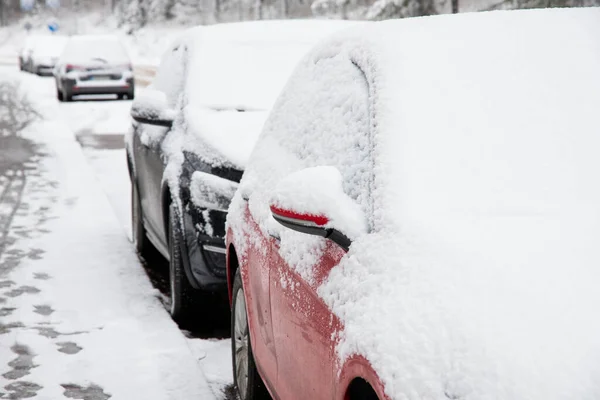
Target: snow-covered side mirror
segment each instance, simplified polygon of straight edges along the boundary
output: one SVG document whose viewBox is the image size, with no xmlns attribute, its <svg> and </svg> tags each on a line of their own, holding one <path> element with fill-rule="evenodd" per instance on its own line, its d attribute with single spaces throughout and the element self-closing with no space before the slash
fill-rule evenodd
<svg viewBox="0 0 600 400">
<path fill-rule="evenodd" d="M 176 115 L 176 111 L 169 108 L 166 96 L 162 91 L 151 89 L 145 89 L 138 94 L 132 104 L 131 115 L 134 120 L 140 123 L 148 124 L 158 126 L 171 127 Z"/>
<path fill-rule="evenodd" d="M 306 169 L 290 174 L 278 184 L 271 198 L 270 207 L 274 219 L 287 228 L 303 233 L 325 237 L 333 241 L 347 251 L 355 238 L 367 231 L 366 219 L 359 205 L 344 192 L 342 184 L 342 176 L 335 167 L 321 166 Z"/>
</svg>

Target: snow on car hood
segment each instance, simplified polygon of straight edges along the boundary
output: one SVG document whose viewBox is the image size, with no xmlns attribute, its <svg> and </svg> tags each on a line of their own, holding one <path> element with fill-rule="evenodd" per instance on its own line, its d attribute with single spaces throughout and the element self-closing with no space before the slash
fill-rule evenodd
<svg viewBox="0 0 600 400">
<path fill-rule="evenodd" d="M 218 154 L 205 155 L 208 160 L 221 158 L 232 164 L 239 169 L 243 170 L 252 149 L 267 116 L 267 112 L 259 110 L 247 111 L 239 111 L 235 109 L 220 109 L 199 108 L 187 106 L 184 111 L 188 130 Z"/>
</svg>

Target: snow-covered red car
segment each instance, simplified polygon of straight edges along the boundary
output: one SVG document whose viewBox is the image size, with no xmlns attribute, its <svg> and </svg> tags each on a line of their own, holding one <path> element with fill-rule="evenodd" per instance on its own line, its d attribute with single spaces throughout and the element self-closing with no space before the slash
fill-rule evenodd
<svg viewBox="0 0 600 400">
<path fill-rule="evenodd" d="M 346 400 L 363 399 L 600 399 L 600 323 L 597 317 L 600 279 L 600 117 L 600 9 L 564 9 L 467 14 L 380 22 L 342 33 L 317 46 L 298 66 L 268 117 L 229 209 L 226 238 L 232 318 L 233 375 L 241 400 L 263 399 L 267 391 L 276 399 Z"/>
<path fill-rule="evenodd" d="M 140 92 L 132 106 L 132 116 L 136 122 L 127 140 L 128 165 L 132 184 L 132 222 L 134 243 L 139 254 L 146 260 L 153 245 L 170 262 L 171 316 L 182 325 L 200 319 L 202 310 L 214 308 L 214 297 L 196 301 L 208 293 L 219 293 L 222 305 L 226 307 L 225 220 L 227 210 L 241 178 L 247 159 L 272 104 L 298 62 L 314 44 L 328 35 L 354 24 L 346 21 L 265 21 L 223 24 L 190 29 L 166 52 L 152 86 Z"/>
</svg>

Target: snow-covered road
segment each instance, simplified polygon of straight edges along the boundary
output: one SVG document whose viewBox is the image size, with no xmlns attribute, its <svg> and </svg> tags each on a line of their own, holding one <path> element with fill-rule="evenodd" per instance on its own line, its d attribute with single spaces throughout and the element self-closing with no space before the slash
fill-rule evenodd
<svg viewBox="0 0 600 400">
<path fill-rule="evenodd" d="M 40 399 L 82 398 L 91 399 L 223 399 L 231 380 L 229 340 L 189 338 L 171 321 L 161 301 L 164 296 L 151 284 L 128 239 L 129 221 L 129 185 L 121 137 L 128 127 L 130 101 L 86 101 L 60 105 L 55 99 L 53 80 L 16 72 L 15 67 L 0 67 L 0 146 L 0 398 L 20 399 L 35 396 Z M 34 117 L 37 112 L 38 118 L 19 132 L 18 124 Z"/>
</svg>

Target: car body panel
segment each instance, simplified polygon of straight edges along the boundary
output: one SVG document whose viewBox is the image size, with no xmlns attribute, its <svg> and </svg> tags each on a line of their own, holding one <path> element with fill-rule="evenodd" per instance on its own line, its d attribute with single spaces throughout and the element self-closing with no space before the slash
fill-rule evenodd
<svg viewBox="0 0 600 400">
<path fill-rule="evenodd" d="M 253 232 L 253 236 L 256 240 L 248 243 L 247 255 L 243 263 L 244 268 L 240 265 L 245 293 L 248 316 L 249 328 L 253 332 L 250 336 L 253 350 L 256 355 L 257 362 L 263 377 L 267 377 L 268 385 L 272 388 L 276 387 L 277 379 L 277 361 L 275 344 L 273 336 L 273 323 L 271 310 L 270 287 L 270 258 L 272 244 L 270 240 L 262 235 L 259 226 L 253 223 L 249 212 L 246 208 L 245 218 L 248 222 L 247 228 Z"/>
<path fill-rule="evenodd" d="M 345 254 L 338 246 L 329 241 L 322 257 L 315 267 L 315 280 L 309 283 L 290 267 L 279 253 L 279 245 L 272 246 L 270 265 L 271 270 L 270 291 L 273 319 L 273 328 L 278 364 L 278 377 L 286 377 L 278 380 L 277 387 L 278 397 L 288 399 L 307 399 L 324 400 L 332 397 L 334 387 L 333 382 L 334 365 L 336 359 L 333 338 L 339 328 L 339 322 L 315 292 L 320 283 Z"/>
</svg>

